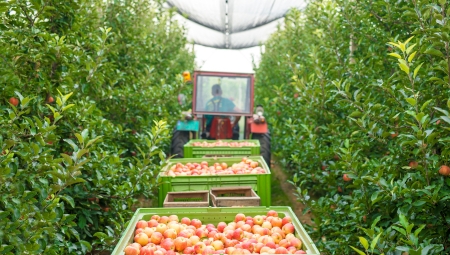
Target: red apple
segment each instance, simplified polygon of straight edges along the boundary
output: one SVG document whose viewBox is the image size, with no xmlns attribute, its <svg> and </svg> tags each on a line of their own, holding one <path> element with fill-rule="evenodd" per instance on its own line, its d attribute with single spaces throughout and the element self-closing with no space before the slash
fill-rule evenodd
<svg viewBox="0 0 450 255">
<path fill-rule="evenodd" d="M 282 225 L 282 219 L 278 217 L 273 217 L 271 221 L 270 222 L 272 225 L 272 227 L 280 227 L 281 229 Z"/>
<path fill-rule="evenodd" d="M 139 255 L 139 253 L 140 251 L 136 248 L 132 246 L 127 246 L 124 250 L 124 254 L 127 255 Z"/>
<path fill-rule="evenodd" d="M 140 250 L 140 251 L 139 255 L 153 255 L 154 251 L 155 250 L 151 247 L 147 245 L 143 247 Z"/>
<path fill-rule="evenodd" d="M 167 224 L 169 221 L 169 217 L 167 216 L 161 216 L 159 220 L 159 223 Z"/>
<path fill-rule="evenodd" d="M 160 216 L 158 215 L 152 215 L 151 219 L 153 219 L 159 222 L 160 218 Z"/>
<path fill-rule="evenodd" d="M 295 254 L 308 254 L 306 252 L 302 250 L 299 250 L 294 253 Z"/>
<path fill-rule="evenodd" d="M 183 252 L 183 254 L 194 254 L 195 250 L 194 252 L 194 247 L 190 246 L 192 247 L 186 247 Z"/>
<path fill-rule="evenodd" d="M 159 220 L 154 219 L 150 219 L 152 220 L 148 221 L 148 227 L 155 227 L 159 224 L 158 221 Z"/>
<path fill-rule="evenodd" d="M 217 226 L 217 228 L 218 232 L 224 233 L 223 232 L 225 227 L 227 227 L 227 224 L 224 222 L 219 222 Z"/>
<path fill-rule="evenodd" d="M 191 221 L 191 225 L 197 228 L 200 228 L 202 226 L 202 222 L 198 219 L 192 219 Z"/>
<path fill-rule="evenodd" d="M 283 226 L 288 223 L 291 223 L 292 222 L 292 218 L 289 216 L 285 216 L 282 220 L 282 226 Z"/>
<path fill-rule="evenodd" d="M 290 233 L 294 233 L 295 229 L 294 225 L 292 223 L 289 223 L 285 224 L 282 228 L 282 229 L 286 234 Z"/>
<path fill-rule="evenodd" d="M 144 233 L 140 233 L 138 234 L 134 237 L 134 241 L 140 244 L 140 245 L 144 246 L 148 244 L 149 240 L 148 236 Z"/>
<path fill-rule="evenodd" d="M 269 210 L 267 213 L 267 216 L 271 216 L 278 217 L 278 213 L 277 212 L 273 210 Z"/>
<path fill-rule="evenodd" d="M 240 221 L 244 221 L 245 217 L 246 216 L 242 213 L 238 213 L 235 217 L 235 221 L 236 223 Z"/>
<path fill-rule="evenodd" d="M 262 225 L 263 221 L 264 221 L 261 215 L 256 215 L 258 216 L 253 217 L 253 223 L 256 225 Z"/>
<path fill-rule="evenodd" d="M 160 246 L 166 250 L 166 251 L 173 250 L 175 248 L 174 244 L 174 240 L 170 238 L 166 238 L 161 242 Z"/>
<path fill-rule="evenodd" d="M 234 229 L 233 235 L 233 239 L 240 241 L 242 238 L 244 233 L 243 232 L 241 229 L 236 229 L 235 231 Z"/>
<path fill-rule="evenodd" d="M 166 224 L 163 224 L 161 223 L 156 226 L 156 231 L 162 234 L 168 229 Z"/>
<path fill-rule="evenodd" d="M 170 228 L 166 230 L 163 233 L 163 237 L 167 239 L 167 238 L 174 239 L 177 237 L 177 232 L 173 229 Z"/>
<path fill-rule="evenodd" d="M 148 222 L 143 220 L 141 220 L 136 223 L 136 228 L 140 228 L 144 229 L 144 228 L 148 227 Z"/>
<path fill-rule="evenodd" d="M 168 222 L 175 221 L 175 222 L 179 222 L 179 219 L 177 215 L 170 215 L 168 218 Z"/>
<path fill-rule="evenodd" d="M 19 100 L 17 98 L 13 97 L 12 96 L 9 100 L 9 101 L 12 105 L 17 106 L 19 104 Z"/>
<path fill-rule="evenodd" d="M 299 239 L 294 237 L 294 239 L 293 237 L 290 241 L 289 239 L 290 244 L 298 250 L 301 249 L 302 245 L 302 241 Z"/>
<path fill-rule="evenodd" d="M 199 243 L 195 244 L 194 249 L 195 253 L 198 254 L 202 254 L 204 250 L 206 247 L 206 245 L 202 242 L 197 242 Z"/>
<path fill-rule="evenodd" d="M 288 254 L 288 250 L 284 247 L 279 247 L 275 249 L 275 254 Z"/>
<path fill-rule="evenodd" d="M 187 217 L 183 217 L 181 220 L 182 225 L 183 224 L 190 225 L 191 224 L 191 220 Z"/>
<path fill-rule="evenodd" d="M 160 244 L 163 238 L 163 237 L 162 233 L 158 232 L 154 232 L 150 238 L 150 242 L 154 244 Z"/>
</svg>

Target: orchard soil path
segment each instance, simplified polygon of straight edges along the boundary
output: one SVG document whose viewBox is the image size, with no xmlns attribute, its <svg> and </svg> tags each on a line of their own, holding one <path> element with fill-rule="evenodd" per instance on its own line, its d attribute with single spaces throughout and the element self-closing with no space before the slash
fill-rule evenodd
<svg viewBox="0 0 450 255">
<path fill-rule="evenodd" d="M 298 201 L 296 194 L 296 187 L 287 181 L 292 179 L 282 168 L 280 163 L 276 161 L 272 160 L 271 164 L 271 168 L 272 178 L 275 183 L 279 184 L 285 195 L 289 200 L 289 204 L 299 220 L 303 224 L 312 225 L 312 215 L 309 210 L 307 214 L 303 214 L 303 210 L 305 209 L 305 205 Z M 272 205 L 281 205 L 282 201 L 272 201 Z"/>
</svg>

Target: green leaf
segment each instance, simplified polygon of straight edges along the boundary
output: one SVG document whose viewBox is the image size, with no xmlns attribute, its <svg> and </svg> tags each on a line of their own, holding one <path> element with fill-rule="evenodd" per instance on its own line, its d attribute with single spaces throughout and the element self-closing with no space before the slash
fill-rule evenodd
<svg viewBox="0 0 450 255">
<path fill-rule="evenodd" d="M 70 139 L 62 139 L 69 144 L 73 149 L 74 151 L 78 151 L 78 146 Z"/>
<path fill-rule="evenodd" d="M 406 40 L 404 44 L 406 45 L 415 37 L 413 36 L 412 36 Z"/>
<path fill-rule="evenodd" d="M 9 211 L 0 211 L 0 219 L 2 219 L 8 216 L 10 213 Z"/>
<path fill-rule="evenodd" d="M 388 55 L 395 57 L 399 59 L 403 58 L 397 53 L 389 53 Z"/>
<path fill-rule="evenodd" d="M 445 121 L 449 124 L 450 124 L 450 118 L 446 116 L 441 116 L 440 118 Z"/>
<path fill-rule="evenodd" d="M 353 112 L 349 115 L 349 117 L 356 118 L 363 116 L 361 115 L 363 114 L 359 111 L 357 110 Z"/>
<path fill-rule="evenodd" d="M 349 246 L 359 254 L 362 255 L 367 255 L 365 253 L 358 249 L 352 246 Z"/>
<path fill-rule="evenodd" d="M 423 229 L 426 225 L 424 224 L 422 225 L 417 229 L 414 231 L 414 236 L 418 237 L 419 234 Z"/>
<path fill-rule="evenodd" d="M 409 54 L 408 61 L 408 62 L 412 62 L 412 61 L 414 58 L 417 52 L 416 50 L 415 52 L 413 52 L 410 56 Z"/>
<path fill-rule="evenodd" d="M 407 74 L 409 74 L 409 68 L 405 60 L 401 59 L 398 59 L 399 63 L 400 61 L 399 65 L 401 70 L 403 71 Z"/>
<path fill-rule="evenodd" d="M 70 104 L 62 108 L 62 112 L 63 112 L 68 109 L 76 105 L 74 104 Z"/>
<path fill-rule="evenodd" d="M 379 233 L 372 241 L 370 247 L 372 252 L 373 252 L 380 237 L 382 233 Z"/>
<path fill-rule="evenodd" d="M 450 110 L 450 98 L 447 102 L 447 106 Z"/>
<path fill-rule="evenodd" d="M 419 64 L 414 70 L 413 78 L 415 79 L 415 77 L 416 77 L 418 72 L 423 64 L 423 62 Z"/>
<path fill-rule="evenodd" d="M 432 48 L 428 49 L 423 53 L 433 55 L 435 56 L 442 57 L 444 56 L 443 53 L 438 50 L 434 49 L 435 48 Z"/>
<path fill-rule="evenodd" d="M 73 209 L 75 207 L 75 203 L 73 198 L 67 195 L 61 195 L 60 197 L 71 205 Z"/>
<path fill-rule="evenodd" d="M 416 100 L 413 98 L 406 98 L 406 100 L 410 105 L 415 106 L 416 104 Z"/>
<path fill-rule="evenodd" d="M 409 225 L 409 224 L 405 216 L 405 214 L 404 216 L 401 212 L 399 215 L 399 220 L 401 225 L 405 228 Z"/>
<path fill-rule="evenodd" d="M 416 201 L 411 205 L 419 207 L 425 204 L 427 202 L 425 201 L 420 200 Z"/>
<path fill-rule="evenodd" d="M 428 100 L 421 106 L 420 111 L 422 111 L 423 113 L 424 110 L 433 99 L 429 99 L 431 100 Z"/>
<path fill-rule="evenodd" d="M 369 245 L 367 239 L 366 239 L 363 237 L 359 237 L 360 242 L 365 249 L 366 250 L 368 250 Z"/>
<path fill-rule="evenodd" d="M 392 228 L 403 234 L 405 236 L 406 236 L 406 232 L 403 228 L 395 227 L 397 226 L 392 226 Z"/>
<path fill-rule="evenodd" d="M 75 134 L 75 135 L 78 140 L 79 143 L 82 144 L 83 144 L 83 137 L 78 133 Z"/>
<path fill-rule="evenodd" d="M 414 48 L 416 45 L 417 44 L 414 44 L 410 46 L 406 49 L 406 54 L 410 54 L 410 53 Z M 415 54 L 414 52 L 413 54 Z"/>
</svg>

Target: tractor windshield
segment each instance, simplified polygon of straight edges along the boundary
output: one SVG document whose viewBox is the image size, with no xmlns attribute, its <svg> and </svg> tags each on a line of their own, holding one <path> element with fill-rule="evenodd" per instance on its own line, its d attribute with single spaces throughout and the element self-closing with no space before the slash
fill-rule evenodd
<svg viewBox="0 0 450 255">
<path fill-rule="evenodd" d="M 232 74 L 197 74 L 195 77 L 193 105 L 194 109 L 194 113 L 198 114 L 219 115 L 251 115 L 253 104 L 252 98 L 253 98 L 253 75 L 241 75 L 235 76 Z"/>
</svg>

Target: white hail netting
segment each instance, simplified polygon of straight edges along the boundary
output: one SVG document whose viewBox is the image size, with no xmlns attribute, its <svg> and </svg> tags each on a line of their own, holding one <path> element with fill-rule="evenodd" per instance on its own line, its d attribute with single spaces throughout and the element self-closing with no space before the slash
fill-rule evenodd
<svg viewBox="0 0 450 255">
<path fill-rule="evenodd" d="M 166 0 L 169 5 L 176 8 L 179 14 L 177 18 L 188 30 L 188 38 L 195 43 L 200 45 L 222 49 L 240 49 L 247 48 L 258 45 L 267 39 L 270 34 L 275 30 L 281 18 L 292 8 L 296 8 L 303 9 L 306 5 L 306 0 Z"/>
</svg>

